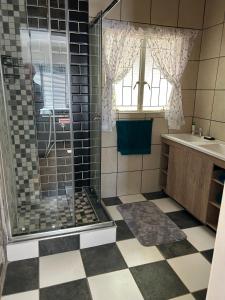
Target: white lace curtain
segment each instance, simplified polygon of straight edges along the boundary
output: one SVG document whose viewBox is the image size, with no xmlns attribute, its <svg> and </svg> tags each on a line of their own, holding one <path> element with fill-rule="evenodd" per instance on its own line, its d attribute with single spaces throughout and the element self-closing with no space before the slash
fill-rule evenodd
<svg viewBox="0 0 225 300">
<path fill-rule="evenodd" d="M 103 85 L 103 93 L 102 116 L 102 127 L 103 131 L 111 131 L 115 124 L 116 116 L 116 107 L 114 89 L 114 84 L 123 79 L 129 71 L 133 64 L 139 52 L 141 45 L 141 41 L 143 38 L 143 29 L 135 29 L 135 27 L 123 22 L 111 21 L 104 21 L 103 28 L 103 71 L 105 79 Z"/>
<path fill-rule="evenodd" d="M 194 30 L 190 30 L 174 28 L 162 27 L 151 27 L 146 30 L 147 45 L 150 47 L 153 59 L 163 75 L 172 85 L 172 89 L 165 113 L 165 117 L 168 121 L 168 125 L 169 129 L 179 129 L 185 123 L 184 118 L 182 104 L 182 99 L 181 78 L 188 62 L 188 59 L 190 55 L 194 40 L 198 33 L 198 31 Z"/>
<path fill-rule="evenodd" d="M 184 123 L 184 118 L 182 106 L 182 101 L 181 78 L 187 64 L 194 39 L 199 31 L 155 26 L 151 26 L 144 30 L 140 28 L 138 29 L 128 23 L 113 21 L 104 21 L 103 30 L 103 69 L 105 80 L 103 86 L 102 124 L 103 131 L 111 131 L 115 124 L 116 114 L 116 110 L 114 92 L 114 84 L 122 79 L 126 75 L 133 64 L 139 52 L 143 38 L 147 39 L 147 46 L 151 51 L 153 59 L 165 78 L 170 82 L 173 88 L 166 108 L 165 116 L 168 121 L 168 125 L 170 129 L 179 129 Z"/>
</svg>

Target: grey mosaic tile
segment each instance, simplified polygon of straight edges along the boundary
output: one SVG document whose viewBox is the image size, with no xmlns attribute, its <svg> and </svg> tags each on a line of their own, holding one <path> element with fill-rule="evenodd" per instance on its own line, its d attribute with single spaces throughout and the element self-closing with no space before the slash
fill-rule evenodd
<svg viewBox="0 0 225 300">
<path fill-rule="evenodd" d="M 35 232 L 52 230 L 60 228 L 64 228 L 83 225 L 95 223 L 99 221 L 99 220 L 90 203 L 85 193 L 76 193 L 74 201 L 69 195 L 47 197 L 43 198 L 41 202 L 37 204 L 31 204 L 25 201 L 20 203 L 18 207 L 18 212 L 17 217 L 18 221 L 16 226 L 14 229 L 14 234 L 17 235 L 28 233 L 35 233 Z"/>
<path fill-rule="evenodd" d="M 14 1 L 12 5 L 5 6 L 1 3 L 0 7 L 0 13 L 4 16 L 0 21 L 3 29 L 1 38 L 2 42 L 1 57 L 3 68 L 5 91 L 5 95 L 8 105 L 8 111 L 10 116 L 9 121 L 11 129 L 12 141 L 14 156 L 14 164 L 16 176 L 16 180 L 18 201 L 22 201 L 28 196 L 31 202 L 35 202 L 40 196 L 39 192 L 38 161 L 36 150 L 36 145 L 34 119 L 32 99 L 32 81 L 30 77 L 30 69 L 29 64 L 24 64 L 22 60 L 21 43 L 21 34 L 25 33 L 27 29 L 25 15 L 25 2 L 21 1 L 18 6 Z"/>
</svg>

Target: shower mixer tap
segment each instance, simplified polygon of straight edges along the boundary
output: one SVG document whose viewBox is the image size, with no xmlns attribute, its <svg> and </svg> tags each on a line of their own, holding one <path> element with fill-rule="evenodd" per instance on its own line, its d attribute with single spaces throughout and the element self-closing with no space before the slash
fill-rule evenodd
<svg viewBox="0 0 225 300">
<path fill-rule="evenodd" d="M 101 120 L 101 114 L 96 113 L 93 118 L 93 121 L 97 121 Z"/>
</svg>

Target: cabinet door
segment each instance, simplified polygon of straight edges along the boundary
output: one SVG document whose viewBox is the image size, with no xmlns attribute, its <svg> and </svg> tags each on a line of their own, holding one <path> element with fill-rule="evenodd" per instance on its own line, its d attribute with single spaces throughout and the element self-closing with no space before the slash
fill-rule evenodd
<svg viewBox="0 0 225 300">
<path fill-rule="evenodd" d="M 184 196 L 186 188 L 185 189 L 186 183 L 186 177 L 187 155 L 187 151 L 186 147 L 182 147 L 170 146 L 169 155 L 168 173 L 167 182 L 167 186 L 166 191 L 169 196 L 173 198 L 183 206 L 185 206 L 185 200 L 186 200 Z"/>
<path fill-rule="evenodd" d="M 209 192 L 210 186 L 211 176 L 213 165 L 211 161 L 203 154 L 189 149 L 187 157 L 186 176 L 186 187 L 184 205 L 194 216 L 203 222 L 207 221 L 206 220 L 206 215 Z"/>
</svg>

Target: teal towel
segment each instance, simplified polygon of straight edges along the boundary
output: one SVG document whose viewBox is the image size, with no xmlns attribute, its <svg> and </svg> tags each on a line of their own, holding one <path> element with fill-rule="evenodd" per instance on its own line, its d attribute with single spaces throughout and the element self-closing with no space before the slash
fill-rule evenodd
<svg viewBox="0 0 225 300">
<path fill-rule="evenodd" d="M 152 126 L 153 120 L 120 120 L 116 122 L 117 130 L 117 147 L 118 151 L 123 155 L 151 154 L 151 146 L 152 130 Z"/>
</svg>

